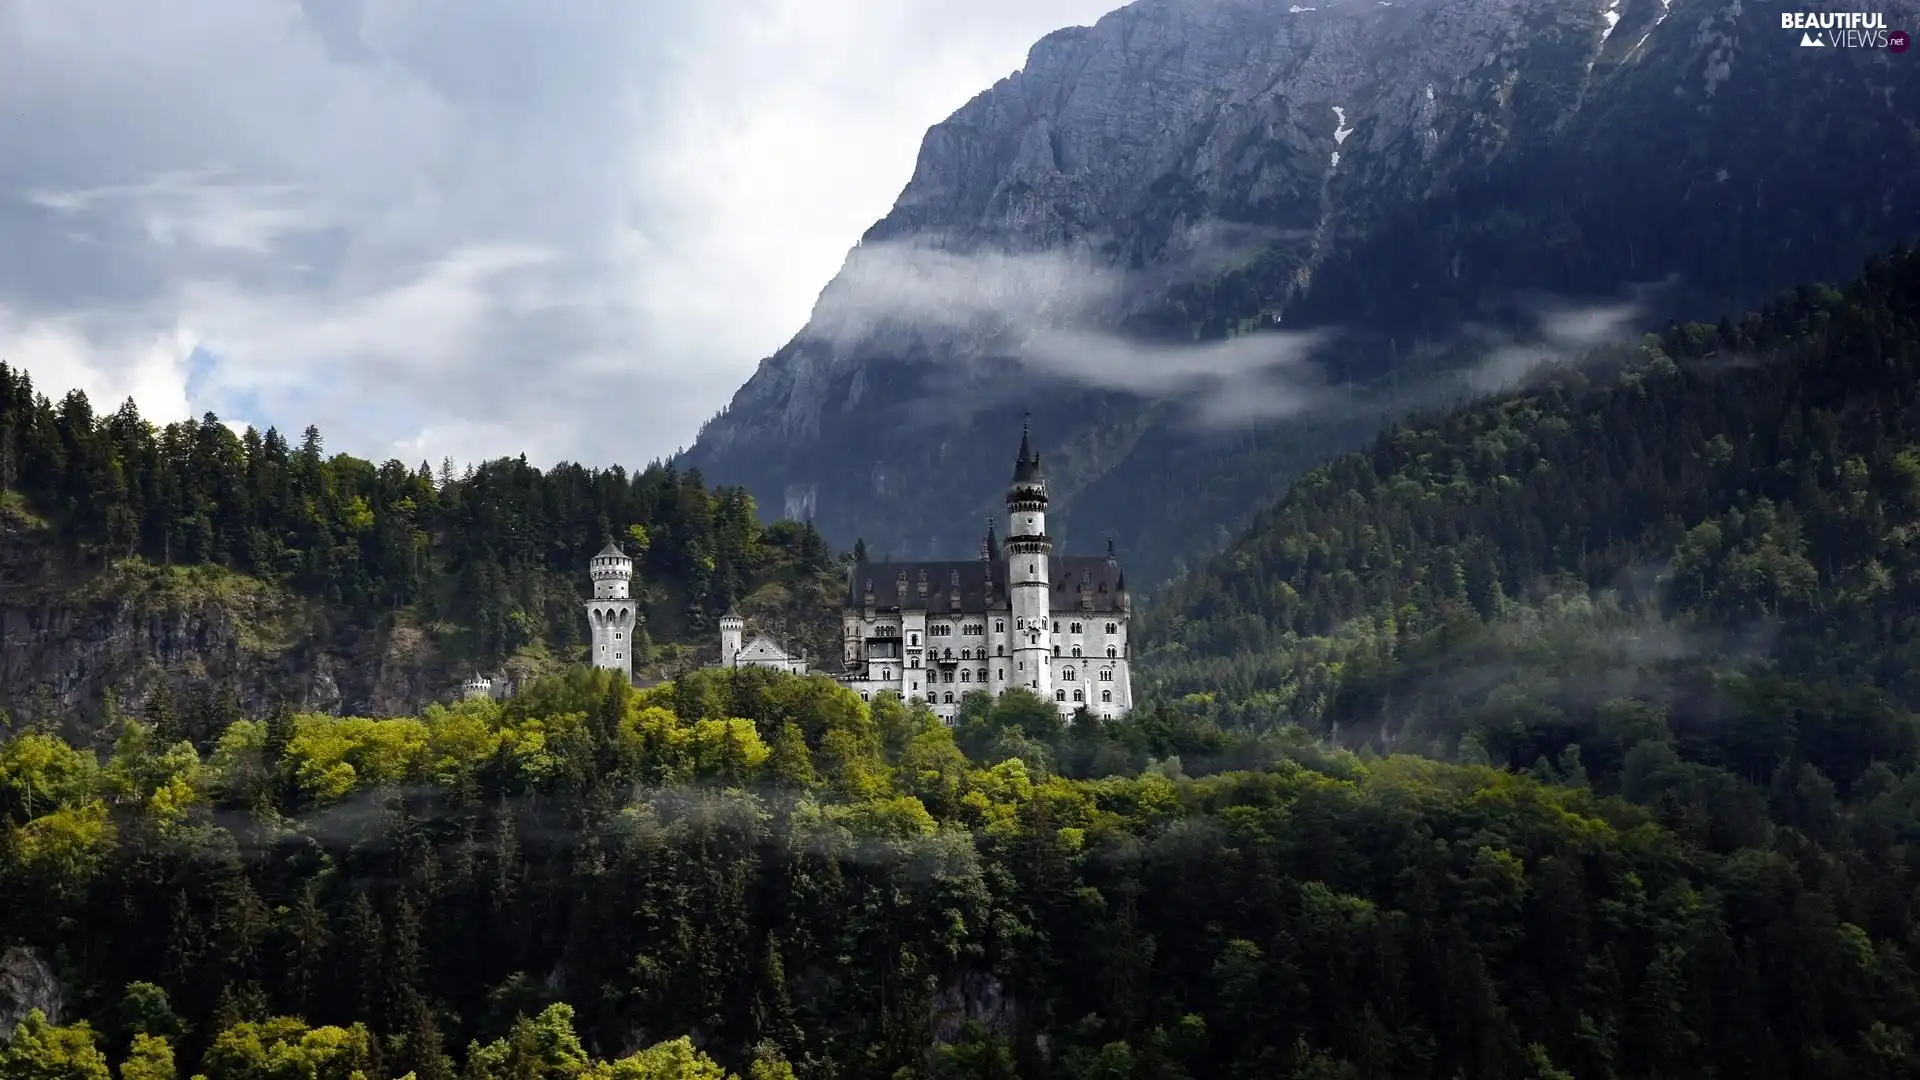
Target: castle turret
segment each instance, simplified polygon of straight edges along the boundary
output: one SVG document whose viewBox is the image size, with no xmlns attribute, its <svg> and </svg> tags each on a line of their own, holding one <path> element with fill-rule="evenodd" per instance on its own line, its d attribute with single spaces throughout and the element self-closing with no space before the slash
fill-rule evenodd
<svg viewBox="0 0 1920 1080">
<path fill-rule="evenodd" d="M 1051 700 L 1050 662 L 1052 650 L 1048 556 L 1053 548 L 1046 531 L 1047 486 L 1039 456 L 1031 448 L 1030 433 L 1023 424 L 1023 435 L 1006 499 L 1009 512 L 1009 532 L 1005 546 L 1010 606 L 1014 617 L 1013 638 L 1014 669 L 1008 682 Z"/>
<path fill-rule="evenodd" d="M 742 647 L 744 632 L 744 619 L 732 608 L 719 621 L 721 644 L 721 655 L 720 664 L 724 667 L 733 667 Z"/>
<path fill-rule="evenodd" d="M 611 541 L 591 560 L 590 575 L 593 584 L 593 598 L 584 604 L 590 624 L 590 663 L 597 668 L 619 671 L 631 679 L 633 642 L 637 620 L 637 606 L 630 595 L 634 562 Z"/>
</svg>

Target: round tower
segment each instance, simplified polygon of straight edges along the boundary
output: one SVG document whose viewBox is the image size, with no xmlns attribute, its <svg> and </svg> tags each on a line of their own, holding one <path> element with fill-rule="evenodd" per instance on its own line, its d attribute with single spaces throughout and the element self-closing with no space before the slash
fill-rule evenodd
<svg viewBox="0 0 1920 1080">
<path fill-rule="evenodd" d="M 730 609 L 719 621 L 721 644 L 721 667 L 733 667 L 741 649 L 744 632 L 744 619 L 734 610 Z"/>
<path fill-rule="evenodd" d="M 1009 517 L 1008 536 L 1005 545 L 1009 602 L 1013 618 L 1013 670 L 1009 672 L 1009 685 L 1022 686 L 1046 700 L 1051 700 L 1050 667 L 1052 644 L 1050 617 L 1050 581 L 1048 558 L 1053 544 L 1046 533 L 1047 486 L 1039 455 L 1031 450 L 1030 434 L 1025 425 L 1012 480 L 1006 495 Z"/>
<path fill-rule="evenodd" d="M 606 547 L 590 561 L 590 575 L 593 585 L 593 598 L 584 604 L 590 624 L 590 661 L 593 667 L 619 671 L 631 679 L 633 642 L 637 619 L 637 606 L 630 595 L 634 562 L 610 541 Z"/>
</svg>

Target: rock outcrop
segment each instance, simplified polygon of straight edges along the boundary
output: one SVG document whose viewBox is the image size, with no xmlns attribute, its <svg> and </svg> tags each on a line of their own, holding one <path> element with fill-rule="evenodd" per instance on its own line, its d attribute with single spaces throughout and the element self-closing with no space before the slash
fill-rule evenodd
<svg viewBox="0 0 1920 1080">
<path fill-rule="evenodd" d="M 64 1004 L 64 989 L 52 968 L 33 950 L 18 945 L 0 951 L 0 1042 L 4 1042 L 27 1015 L 37 1009 L 53 1024 L 61 1023 Z"/>
</svg>

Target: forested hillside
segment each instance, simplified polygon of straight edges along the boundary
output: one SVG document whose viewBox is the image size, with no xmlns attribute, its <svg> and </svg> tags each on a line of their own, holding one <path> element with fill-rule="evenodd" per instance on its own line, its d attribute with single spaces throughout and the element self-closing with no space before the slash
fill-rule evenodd
<svg viewBox="0 0 1920 1080">
<path fill-rule="evenodd" d="M 1497 401 L 1410 422 L 1307 476 L 1232 548 L 1152 612 L 1142 676 L 1152 695 L 1231 725 L 1300 722 L 1343 738 L 1528 765 L 1577 743 L 1590 753 L 1632 726 L 1672 724 L 1687 754 L 1764 781 L 1780 766 L 1808 760 L 1844 786 L 1871 764 L 1910 751 L 1910 708 L 1920 704 L 1920 404 L 1920 257 L 1904 249 L 1874 261 L 1845 290 L 1808 286 L 1740 319 L 1675 327 L 1637 348 L 1613 350 Z"/>
<path fill-rule="evenodd" d="M 276 625 L 247 627 L 293 651 L 312 653 L 347 633 L 409 626 L 433 645 L 431 689 L 444 691 L 472 671 L 493 671 L 511 657 L 524 658 L 527 670 L 555 669 L 574 657 L 584 639 L 585 566 L 610 536 L 634 555 L 649 635 L 661 643 L 688 642 L 710 653 L 718 615 L 739 602 L 753 619 L 819 655 L 837 652 L 833 626 L 817 615 L 834 585 L 830 552 L 810 526 L 788 522 L 762 527 L 749 497 L 738 488 L 708 489 L 698 474 L 657 465 L 637 473 L 564 463 L 542 472 L 522 458 L 493 460 L 462 472 L 325 454 L 320 433 L 310 427 L 295 446 L 274 430 L 235 432 L 214 416 L 157 427 L 140 417 L 131 402 L 102 417 L 77 390 L 54 402 L 36 391 L 24 373 L 0 364 L 0 613 L 7 620 L 10 662 L 37 629 L 34 613 L 225 605 L 242 622 L 248 602 Z M 9 664 L 0 702 L 23 711 L 69 675 L 56 664 Z M 104 688 L 140 695 L 163 680 L 110 672 L 56 697 L 97 699 Z M 258 687 L 266 673 L 241 667 L 223 675 L 254 702 L 283 696 Z"/>
<path fill-rule="evenodd" d="M 281 713 L 232 725 L 210 754 L 130 718 L 104 762 L 36 732 L 0 745 L 0 939 L 51 960 L 68 991 L 60 1024 L 29 1015 L 0 1049 L 8 1080 L 105 1080 L 109 1061 L 129 1080 L 205 1074 L 209 1080 L 704 1078 L 1071 1078 L 1075 1080 L 1724 1077 L 1872 1080 L 1913 1074 L 1920 1011 L 1912 841 L 1920 786 L 1911 752 L 1872 765 L 1843 799 L 1813 779 L 1773 798 L 1726 773 L 1658 764 L 1650 731 L 1626 798 L 1594 794 L 1573 756 L 1552 780 L 1422 760 L 1326 753 L 1298 730 L 1232 738 L 1161 715 L 1061 731 L 1049 703 L 1016 692 L 992 707 L 976 695 L 958 731 L 887 696 L 869 706 L 826 678 L 708 670 L 645 692 L 584 672 L 540 683 L 505 706 L 479 700 L 386 721 Z M 1190 780 L 1172 755 L 1240 767 Z"/>
</svg>

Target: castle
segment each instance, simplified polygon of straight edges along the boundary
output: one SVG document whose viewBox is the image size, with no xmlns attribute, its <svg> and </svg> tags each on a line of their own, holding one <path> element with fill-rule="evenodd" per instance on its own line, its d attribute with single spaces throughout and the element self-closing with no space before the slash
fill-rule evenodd
<svg viewBox="0 0 1920 1080">
<path fill-rule="evenodd" d="M 1025 430 L 1007 493 L 1008 536 L 1003 548 L 991 521 L 976 560 L 917 562 L 858 562 L 849 568 L 843 617 L 843 671 L 835 677 L 869 701 L 883 691 L 925 700 L 949 725 L 955 721 L 958 699 L 971 689 L 997 695 L 1016 686 L 1053 701 L 1065 719 L 1081 708 L 1106 719 L 1130 710 L 1129 594 L 1110 541 L 1105 557 L 1052 556 L 1052 542 L 1046 531 L 1047 481 Z M 592 560 L 593 599 L 584 602 L 590 627 L 592 664 L 632 675 L 631 642 L 638 611 L 630 593 L 633 561 L 611 543 Z M 721 667 L 759 666 L 805 675 L 809 665 L 763 635 L 745 641 L 744 620 L 732 610 L 721 620 Z"/>
</svg>

